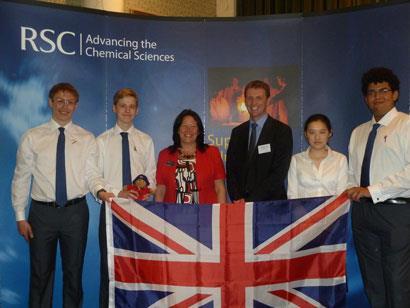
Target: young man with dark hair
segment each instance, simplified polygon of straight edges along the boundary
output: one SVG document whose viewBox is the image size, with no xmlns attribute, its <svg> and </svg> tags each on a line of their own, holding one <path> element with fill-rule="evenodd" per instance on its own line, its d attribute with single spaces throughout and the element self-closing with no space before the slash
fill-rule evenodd
<svg viewBox="0 0 410 308">
<path fill-rule="evenodd" d="M 346 192 L 353 201 L 352 208 L 352 223 L 353 235 L 366 292 L 372 307 L 410 307 L 410 152 L 410 116 L 398 111 L 395 106 L 399 96 L 399 79 L 389 68 L 377 67 L 369 70 L 362 76 L 362 92 L 366 103 L 372 114 L 371 120 L 356 127 L 352 133 L 349 146 L 349 188 Z"/>
</svg>

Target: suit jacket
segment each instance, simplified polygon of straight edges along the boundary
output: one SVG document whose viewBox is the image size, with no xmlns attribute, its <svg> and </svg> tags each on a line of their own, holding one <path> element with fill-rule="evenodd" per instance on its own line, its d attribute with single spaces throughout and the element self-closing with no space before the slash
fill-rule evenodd
<svg viewBox="0 0 410 308">
<path fill-rule="evenodd" d="M 268 116 L 268 117 L 262 129 L 255 149 L 251 157 L 248 157 L 248 147 L 249 129 L 250 121 L 243 123 L 232 130 L 230 141 L 227 152 L 226 164 L 227 174 L 227 185 L 229 196 L 232 201 L 244 198 L 247 201 L 261 201 L 286 199 L 286 192 L 284 183 L 289 167 L 292 154 L 293 141 L 290 127 Z"/>
</svg>

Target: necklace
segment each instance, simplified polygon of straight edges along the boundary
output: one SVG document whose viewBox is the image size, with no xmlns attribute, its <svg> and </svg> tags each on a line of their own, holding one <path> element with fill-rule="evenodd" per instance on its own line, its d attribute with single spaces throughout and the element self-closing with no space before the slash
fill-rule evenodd
<svg viewBox="0 0 410 308">
<path fill-rule="evenodd" d="M 181 148 L 178 149 L 179 157 L 181 159 L 191 159 L 195 158 L 195 150 L 194 152 L 186 151 L 185 151 Z"/>
</svg>

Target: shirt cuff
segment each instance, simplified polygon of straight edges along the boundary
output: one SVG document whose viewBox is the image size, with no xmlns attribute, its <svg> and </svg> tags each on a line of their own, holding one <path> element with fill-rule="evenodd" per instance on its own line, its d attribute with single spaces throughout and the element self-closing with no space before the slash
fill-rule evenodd
<svg viewBox="0 0 410 308">
<path fill-rule="evenodd" d="M 107 189 L 103 186 L 99 185 L 93 189 L 95 190 L 93 191 L 92 192 L 96 200 L 97 199 L 98 201 L 98 192 L 102 190 L 106 190 Z"/>
<path fill-rule="evenodd" d="M 25 210 L 18 210 L 20 211 L 15 211 L 16 222 L 17 221 L 19 221 L 26 220 L 25 215 Z"/>
<path fill-rule="evenodd" d="M 382 202 L 389 198 L 389 197 L 382 193 L 380 185 L 376 184 L 374 185 L 368 186 L 367 189 L 368 189 L 372 199 L 373 203 L 377 203 Z"/>
<path fill-rule="evenodd" d="M 121 190 L 116 189 L 112 189 L 112 191 L 116 197 L 118 197 L 118 193 L 119 194 Z"/>
</svg>

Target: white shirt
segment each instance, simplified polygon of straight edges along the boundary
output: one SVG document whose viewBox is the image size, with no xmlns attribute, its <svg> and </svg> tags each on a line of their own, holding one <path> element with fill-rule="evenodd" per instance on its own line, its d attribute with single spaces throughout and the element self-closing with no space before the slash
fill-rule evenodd
<svg viewBox="0 0 410 308">
<path fill-rule="evenodd" d="M 119 192 L 123 189 L 122 182 L 122 137 L 119 133 L 123 132 L 117 124 L 116 126 L 108 130 L 97 137 L 98 150 L 99 152 L 98 167 L 106 183 L 104 189 L 114 193 L 117 197 Z M 131 179 L 133 180 L 140 174 L 144 174 L 148 179 L 150 183 L 150 188 L 154 189 L 156 185 L 155 177 L 156 169 L 155 155 L 153 142 L 151 137 L 132 126 L 128 129 L 128 134 L 130 153 Z"/>
<path fill-rule="evenodd" d="M 31 198 L 40 201 L 48 202 L 55 201 L 56 151 L 60 125 L 52 119 L 49 122 L 30 129 L 22 136 L 18 150 L 15 170 L 12 182 L 12 203 L 15 213 L 17 221 L 25 219 L 25 209 L 27 208 L 31 182 L 32 180 Z M 90 191 L 95 192 L 103 183 L 102 179 L 99 175 L 96 163 L 97 151 L 97 146 L 93 134 L 70 122 L 65 127 L 65 159 L 66 173 L 67 195 L 68 200 L 81 197 Z"/>
<path fill-rule="evenodd" d="M 370 169 L 370 185 L 368 188 L 372 198 L 375 203 L 391 198 L 403 197 L 410 198 L 410 116 L 402 112 L 398 112 L 396 108 L 392 108 L 379 122 L 381 125 L 378 129 L 372 153 Z M 349 187 L 353 187 L 360 186 L 361 168 L 368 136 L 375 121 L 374 116 L 372 120 L 362 124 L 354 129 L 351 136 L 349 146 Z"/>
<path fill-rule="evenodd" d="M 290 167 L 288 173 L 288 186 L 287 195 L 289 199 L 303 198 L 324 196 L 337 195 L 341 193 L 346 189 L 348 176 L 347 175 L 348 167 L 346 155 L 333 151 L 328 147 L 328 156 L 322 160 L 318 169 L 314 162 L 309 156 L 310 147 L 305 151 L 292 156 Z"/>
</svg>

